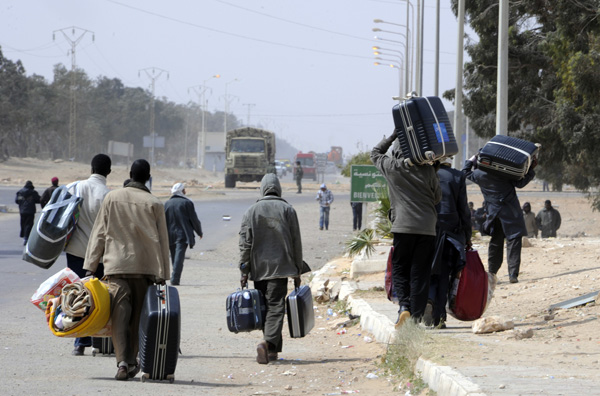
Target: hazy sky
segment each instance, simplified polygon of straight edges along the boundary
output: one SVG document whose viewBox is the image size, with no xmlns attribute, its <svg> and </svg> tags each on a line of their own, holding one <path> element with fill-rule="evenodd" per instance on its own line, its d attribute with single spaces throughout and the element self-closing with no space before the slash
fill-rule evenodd
<svg viewBox="0 0 600 396">
<path fill-rule="evenodd" d="M 209 111 L 224 110 L 224 90 L 235 96 L 229 110 L 246 123 L 250 108 L 250 125 L 259 124 L 284 138 L 303 151 L 326 152 L 333 145 L 342 145 L 346 154 L 371 147 L 393 129 L 391 109 L 395 102 L 390 98 L 398 93 L 398 69 L 374 65 L 373 45 L 398 50 L 404 48 L 398 44 L 373 40 L 375 35 L 391 40 L 405 40 L 401 35 L 386 32 L 372 33 L 374 27 L 404 33 L 403 27 L 372 22 L 376 18 L 404 25 L 406 17 L 406 2 L 396 0 L 199 0 L 195 1 L 119 0 L 82 1 L 78 0 L 3 0 L 0 6 L 0 45 L 7 59 L 22 61 L 28 74 L 44 75 L 51 82 L 53 65 L 60 63 L 71 68 L 70 43 L 58 31 L 53 41 L 53 31 L 73 26 L 93 32 L 85 35 L 76 47 L 77 66 L 93 78 L 103 76 L 120 78 L 126 86 L 150 88 L 150 79 L 140 70 L 153 67 L 169 71 L 156 80 L 156 95 L 180 103 L 199 100 L 191 88 L 206 83 L 212 90 L 208 104 Z M 457 24 L 448 0 L 441 0 L 440 93 L 455 86 Z M 425 10 L 424 55 L 424 95 L 434 95 L 435 1 L 427 0 Z M 221 74 L 220 79 L 210 79 L 215 74 Z M 451 103 L 446 102 L 447 111 L 452 109 Z"/>
</svg>

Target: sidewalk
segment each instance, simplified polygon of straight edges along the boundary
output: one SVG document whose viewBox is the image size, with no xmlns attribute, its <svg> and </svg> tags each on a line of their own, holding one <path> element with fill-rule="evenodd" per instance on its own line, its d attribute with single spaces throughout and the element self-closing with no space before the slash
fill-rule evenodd
<svg viewBox="0 0 600 396">
<path fill-rule="evenodd" d="M 440 395 L 457 396 L 504 395 L 527 395 L 538 394 L 551 395 L 600 394 L 600 380 L 597 374 L 600 342 L 595 341 L 595 351 L 584 350 L 575 352 L 579 345 L 571 346 L 572 340 L 565 340 L 559 335 L 555 337 L 566 350 L 562 352 L 552 345 L 555 340 L 548 337 L 540 318 L 536 314 L 521 318 L 514 318 L 515 328 L 536 326 L 532 339 L 517 341 L 515 335 L 519 330 L 513 330 L 489 334 L 472 334 L 470 322 L 462 322 L 449 317 L 446 330 L 430 330 L 437 342 L 441 336 L 443 344 L 455 345 L 433 361 L 419 358 L 415 368 L 429 387 Z M 314 294 L 328 278 L 331 286 L 336 280 L 341 282 L 340 299 L 346 299 L 353 314 L 361 317 L 361 327 L 372 334 L 378 342 L 387 343 L 393 340 L 395 330 L 393 324 L 397 317 L 397 306 L 388 301 L 384 291 L 377 291 L 384 287 L 384 273 L 389 247 L 382 246 L 368 259 L 355 259 L 352 266 L 353 273 L 340 272 L 342 261 L 332 261 L 315 273 L 310 285 Z M 501 278 L 495 298 L 502 301 L 491 304 L 484 316 L 496 315 L 500 307 L 504 308 L 507 298 L 506 291 L 511 298 L 517 289 Z M 572 367 L 568 359 L 576 360 L 578 355 L 592 356 L 585 370 Z M 572 325 L 564 322 L 559 327 L 555 322 L 549 325 L 550 331 Z M 522 291 L 537 285 L 524 285 L 517 291 Z M 587 321 L 596 322 L 597 315 Z M 572 337 L 579 337 L 576 329 Z M 565 312 L 557 312 L 558 317 Z M 364 270 L 372 273 L 359 273 Z"/>
</svg>

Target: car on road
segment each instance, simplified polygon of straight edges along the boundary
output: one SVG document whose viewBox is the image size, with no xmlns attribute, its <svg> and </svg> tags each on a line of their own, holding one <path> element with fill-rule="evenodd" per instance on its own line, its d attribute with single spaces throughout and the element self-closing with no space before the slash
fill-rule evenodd
<svg viewBox="0 0 600 396">
<path fill-rule="evenodd" d="M 282 161 L 277 161 L 276 159 L 275 163 L 276 173 L 278 177 L 285 177 L 287 173 L 287 169 L 285 165 Z"/>
</svg>

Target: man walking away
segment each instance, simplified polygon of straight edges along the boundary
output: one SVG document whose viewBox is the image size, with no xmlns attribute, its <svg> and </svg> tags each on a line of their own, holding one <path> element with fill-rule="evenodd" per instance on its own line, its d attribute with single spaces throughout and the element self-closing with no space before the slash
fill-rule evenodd
<svg viewBox="0 0 600 396">
<path fill-rule="evenodd" d="M 168 231 L 169 241 L 169 246 L 173 268 L 170 281 L 171 285 L 179 285 L 181 277 L 185 255 L 188 246 L 192 249 L 195 244 L 195 240 L 194 231 L 202 239 L 203 235 L 200 221 L 196 213 L 194 203 L 185 196 L 186 192 L 184 183 L 177 183 L 172 186 L 171 192 L 172 196 L 164 205 Z"/>
<path fill-rule="evenodd" d="M 320 212 L 319 229 L 322 230 L 324 229 L 328 231 L 330 208 L 330 206 L 334 199 L 333 194 L 327 187 L 325 183 L 320 185 L 320 189 L 317 193 L 316 200 L 319 201 L 320 208 Z"/>
<path fill-rule="evenodd" d="M 110 157 L 104 154 L 98 154 L 91 160 L 91 175 L 88 179 L 74 182 L 67 186 L 69 193 L 83 198 L 80 208 L 77 227 L 72 236 L 65 250 L 67 261 L 67 266 L 72 270 L 81 278 L 85 277 L 86 272 L 83 268 L 87 247 L 92 229 L 104 198 L 109 191 L 106 178 L 111 172 L 111 161 Z M 85 348 L 92 346 L 92 341 L 91 337 L 75 338 L 72 354 L 76 356 L 80 356 L 84 355 Z M 96 275 L 100 280 L 104 274 L 103 266 L 100 262 L 95 272 Z"/>
<path fill-rule="evenodd" d="M 296 166 L 294 170 L 294 178 L 296 182 L 298 188 L 297 192 L 299 195 L 302 191 L 302 180 L 304 172 L 300 161 L 296 161 Z"/>
<path fill-rule="evenodd" d="M 541 231 L 541 238 L 548 238 L 557 236 L 557 231 L 560 227 L 561 223 L 561 218 L 560 214 L 552 205 L 550 200 L 546 200 L 543 209 L 539 211 L 536 217 L 536 221 L 537 225 Z"/>
<path fill-rule="evenodd" d="M 40 199 L 40 205 L 42 209 L 43 209 L 46 204 L 48 203 L 51 198 L 53 192 L 58 188 L 59 180 L 56 176 L 51 179 L 51 186 L 46 189 L 43 193 Z"/>
<path fill-rule="evenodd" d="M 476 155 L 466 161 L 462 171 L 468 179 L 478 184 L 485 200 L 485 206 L 487 210 L 487 216 L 481 227 L 481 232 L 491 236 L 488 251 L 488 271 L 496 275 L 503 262 L 504 241 L 506 238 L 509 279 L 511 283 L 517 283 L 521 259 L 522 237 L 527 235 L 523 214 L 516 192 L 516 188 L 524 188 L 535 176 L 534 168 L 538 165 L 535 156 L 529 170 L 523 179 L 515 181 L 498 177 L 476 168 Z"/>
<path fill-rule="evenodd" d="M 533 212 L 531 212 L 531 206 L 529 202 L 525 202 L 522 207 L 524 219 L 527 231 L 527 238 L 537 238 L 538 234 L 538 227 L 537 223 L 536 218 Z"/>
<path fill-rule="evenodd" d="M 103 260 L 106 278 L 113 292 L 111 317 L 112 323 L 112 336 L 118 368 L 115 378 L 120 381 L 135 377 L 140 369 L 137 359 L 139 347 L 139 321 L 147 290 L 153 283 L 164 284 L 170 273 L 168 234 L 164 207 L 161 201 L 152 195 L 145 185 L 150 178 L 150 165 L 146 160 L 138 159 L 132 164 L 130 172 L 131 181 L 126 187 L 109 192 L 103 201 L 91 234 L 85 258 L 84 269 L 88 271 L 88 275 L 97 272 L 99 261 Z"/>
<path fill-rule="evenodd" d="M 350 204 L 352 208 L 353 216 L 353 231 L 360 231 L 362 227 L 362 219 L 363 203 L 361 202 L 351 202 Z"/>
<path fill-rule="evenodd" d="M 294 278 L 294 286 L 299 288 L 301 281 L 300 276 L 303 262 L 301 237 L 297 214 L 293 207 L 281 197 L 281 188 L 278 178 L 273 174 L 266 174 L 261 181 L 261 198 L 247 210 L 242 219 L 239 242 L 240 254 L 241 286 L 246 288 L 249 276 L 254 282 L 254 287 L 263 293 L 266 303 L 266 314 L 263 331 L 264 339 L 257 347 L 257 363 L 262 364 L 277 360 L 278 353 L 282 351 L 282 331 L 285 313 L 285 298 L 287 294 L 288 277 Z"/>
<path fill-rule="evenodd" d="M 390 136 L 380 141 L 371 151 L 371 160 L 387 180 L 391 207 L 389 216 L 392 223 L 391 231 L 394 237 L 393 267 L 392 271 L 393 285 L 399 299 L 399 314 L 395 326 L 400 327 L 411 315 L 417 322 L 423 316 L 427 302 L 436 231 L 437 212 L 435 206 L 441 199 L 441 190 L 435 168 L 430 165 L 421 165 L 409 166 L 405 164 L 399 144 L 396 143 L 390 156 L 386 154 L 389 148 L 396 139 L 396 130 Z"/>
<path fill-rule="evenodd" d="M 15 203 L 19 205 L 20 219 L 20 236 L 24 241 L 23 245 L 26 245 L 34 223 L 36 208 L 36 203 L 40 203 L 40 197 L 38 193 L 35 189 L 31 181 L 27 181 L 22 189 L 16 193 Z"/>
</svg>

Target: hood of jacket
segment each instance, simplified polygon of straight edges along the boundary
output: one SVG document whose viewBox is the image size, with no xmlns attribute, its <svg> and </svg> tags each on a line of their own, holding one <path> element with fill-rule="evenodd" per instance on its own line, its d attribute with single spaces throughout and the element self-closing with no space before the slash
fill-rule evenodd
<svg viewBox="0 0 600 396">
<path fill-rule="evenodd" d="M 268 195 L 275 195 L 280 198 L 282 193 L 281 186 L 279 180 L 276 175 L 272 173 L 268 173 L 262 178 L 261 185 L 261 196 L 264 197 Z"/>
</svg>

